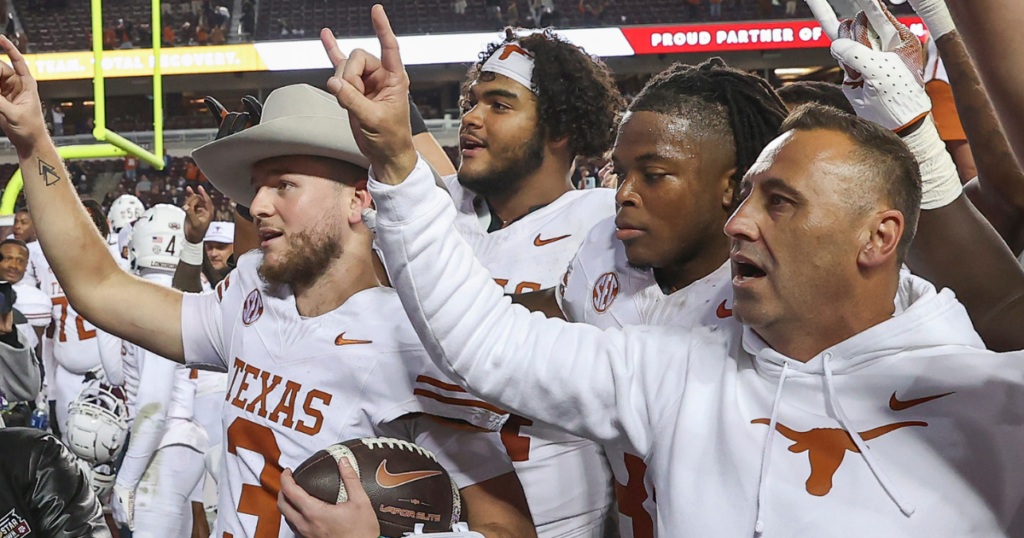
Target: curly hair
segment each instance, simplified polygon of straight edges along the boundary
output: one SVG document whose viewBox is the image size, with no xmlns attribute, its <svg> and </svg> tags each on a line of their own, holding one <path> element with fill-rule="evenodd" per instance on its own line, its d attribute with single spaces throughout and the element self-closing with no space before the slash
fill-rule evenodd
<svg viewBox="0 0 1024 538">
<path fill-rule="evenodd" d="M 736 171 L 732 179 L 737 185 L 765 147 L 779 134 L 779 130 L 788 113 L 786 106 L 764 78 L 727 66 L 721 58 L 712 58 L 696 66 L 676 64 L 653 77 L 631 103 L 629 111 L 648 111 L 684 117 L 699 123 L 701 132 L 729 141 L 733 145 L 722 149 L 734 152 Z"/>
<path fill-rule="evenodd" d="M 531 89 L 537 97 L 539 129 L 552 140 L 567 138 L 569 151 L 574 156 L 589 158 L 600 157 L 609 150 L 614 140 L 620 114 L 626 104 L 618 90 L 607 66 L 601 61 L 588 55 L 582 48 L 575 46 L 548 30 L 521 37 L 507 27 L 505 40 L 490 44 L 470 70 L 462 89 L 462 99 L 467 98 L 470 87 L 480 78 L 482 65 L 505 44 L 514 42 L 534 55 L 534 65 Z"/>
</svg>

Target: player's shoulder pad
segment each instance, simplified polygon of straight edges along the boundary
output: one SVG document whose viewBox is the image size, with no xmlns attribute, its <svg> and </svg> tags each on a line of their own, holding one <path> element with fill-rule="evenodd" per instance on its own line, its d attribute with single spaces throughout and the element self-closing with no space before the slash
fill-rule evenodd
<svg viewBox="0 0 1024 538">
<path fill-rule="evenodd" d="M 588 233 L 577 252 L 574 265 L 582 270 L 584 275 L 588 280 L 595 279 L 600 275 L 610 271 L 622 271 L 628 269 L 628 264 L 623 263 L 625 259 L 624 245 L 615 237 L 616 227 L 614 217 L 610 217 L 598 222 Z"/>
</svg>

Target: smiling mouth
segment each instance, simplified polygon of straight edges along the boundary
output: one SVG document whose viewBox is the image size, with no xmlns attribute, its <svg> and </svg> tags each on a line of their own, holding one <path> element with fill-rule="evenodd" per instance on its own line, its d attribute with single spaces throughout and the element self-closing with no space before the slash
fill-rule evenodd
<svg viewBox="0 0 1024 538">
<path fill-rule="evenodd" d="M 486 143 L 471 137 L 463 137 L 460 141 L 460 148 L 463 153 L 475 154 L 479 150 L 483 149 L 487 147 Z"/>
</svg>

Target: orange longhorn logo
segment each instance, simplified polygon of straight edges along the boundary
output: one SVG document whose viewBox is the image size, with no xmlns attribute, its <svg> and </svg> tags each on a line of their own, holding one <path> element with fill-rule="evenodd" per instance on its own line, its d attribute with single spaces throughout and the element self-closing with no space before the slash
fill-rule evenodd
<svg viewBox="0 0 1024 538">
<path fill-rule="evenodd" d="M 832 478 L 843 461 L 846 451 L 859 453 L 860 451 L 849 434 L 841 428 L 817 428 L 804 432 L 797 432 L 777 422 L 775 430 L 794 442 L 788 449 L 794 453 L 808 452 L 811 469 L 811 473 L 806 483 L 806 489 L 811 495 L 824 496 L 832 489 Z M 898 429 L 913 426 L 927 427 L 928 423 L 919 421 L 910 421 L 890 424 L 878 427 L 860 434 L 864 441 L 875 439 Z M 754 419 L 752 423 L 770 425 L 770 419 Z"/>
<path fill-rule="evenodd" d="M 532 59 L 532 54 L 525 50 L 514 44 L 507 44 L 498 59 L 501 60 L 505 60 L 513 53 L 517 53 Z"/>
</svg>

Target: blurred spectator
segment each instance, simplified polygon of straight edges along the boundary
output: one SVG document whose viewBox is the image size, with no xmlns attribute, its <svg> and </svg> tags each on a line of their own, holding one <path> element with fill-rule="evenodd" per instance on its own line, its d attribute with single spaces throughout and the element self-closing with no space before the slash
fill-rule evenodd
<svg viewBox="0 0 1024 538">
<path fill-rule="evenodd" d="M 700 3 L 701 0 L 687 0 L 687 11 L 689 20 L 697 20 L 699 15 L 698 15 Z"/>
<path fill-rule="evenodd" d="M 134 181 L 136 177 L 136 171 L 138 167 L 138 158 L 133 155 L 127 155 L 124 160 L 124 177 L 130 180 Z"/>
<path fill-rule="evenodd" d="M 758 10 L 757 14 L 758 18 L 772 18 L 773 14 L 773 0 L 758 0 Z"/>
<path fill-rule="evenodd" d="M 221 5 L 216 7 L 216 13 L 218 17 L 218 24 L 222 29 L 226 30 L 230 24 L 231 17 L 229 9 L 225 5 Z"/>
<path fill-rule="evenodd" d="M 162 46 L 167 47 L 173 47 L 175 43 L 175 33 L 173 29 L 169 26 L 165 25 L 162 32 Z"/>
<path fill-rule="evenodd" d="M 114 30 L 106 27 L 103 31 L 102 38 L 103 48 L 106 50 L 112 50 L 117 47 L 117 42 L 116 35 Z"/>
<path fill-rule="evenodd" d="M 136 184 L 135 191 L 135 196 L 141 196 L 141 192 L 142 193 L 150 191 L 152 187 L 152 184 L 147 175 L 142 175 L 139 182 Z"/>
<path fill-rule="evenodd" d="M 201 23 L 198 28 L 196 32 L 196 43 L 200 45 L 206 45 L 208 42 L 209 29 L 205 23 Z"/>
<path fill-rule="evenodd" d="M 244 0 L 242 7 L 242 15 L 240 23 L 241 28 L 241 32 L 250 35 L 254 33 L 255 17 L 255 6 L 253 0 Z"/>
<path fill-rule="evenodd" d="M 540 26 L 540 20 L 543 13 L 545 9 L 543 0 L 530 0 L 529 7 L 531 22 L 533 26 Z"/>
<path fill-rule="evenodd" d="M 182 44 L 190 45 L 194 42 L 195 34 L 192 24 L 188 21 L 183 23 L 183 24 L 178 34 L 179 34 Z"/>
<path fill-rule="evenodd" d="M 51 114 L 53 129 L 53 136 L 61 136 L 64 134 L 63 125 L 65 114 L 61 107 L 58 105 L 54 105 L 51 110 Z"/>
<path fill-rule="evenodd" d="M 141 24 L 137 30 L 138 42 L 141 47 L 147 47 L 151 46 L 152 42 L 152 37 L 151 26 L 148 24 Z"/>
<path fill-rule="evenodd" d="M 224 45 L 226 42 L 225 33 L 221 26 L 215 26 L 211 31 L 209 36 L 209 40 L 210 44 L 215 46 Z"/>
<path fill-rule="evenodd" d="M 517 2 L 513 0 L 509 5 L 507 9 L 507 14 L 506 19 L 509 26 L 515 27 L 519 27 L 519 15 Z"/>
<path fill-rule="evenodd" d="M 722 18 L 722 0 L 709 0 L 709 4 L 710 16 L 713 19 L 718 20 Z"/>
<path fill-rule="evenodd" d="M 795 17 L 796 15 L 797 4 L 796 0 L 786 0 L 785 7 L 785 12 L 787 16 L 791 17 Z"/>
<path fill-rule="evenodd" d="M 467 4 L 466 0 L 455 0 L 454 5 L 454 9 L 455 13 L 460 15 L 464 15 L 466 10 Z"/>
<path fill-rule="evenodd" d="M 504 26 L 504 21 L 502 16 L 500 0 L 485 0 L 485 5 L 488 17 L 492 22 L 496 23 L 499 28 Z"/>
</svg>

